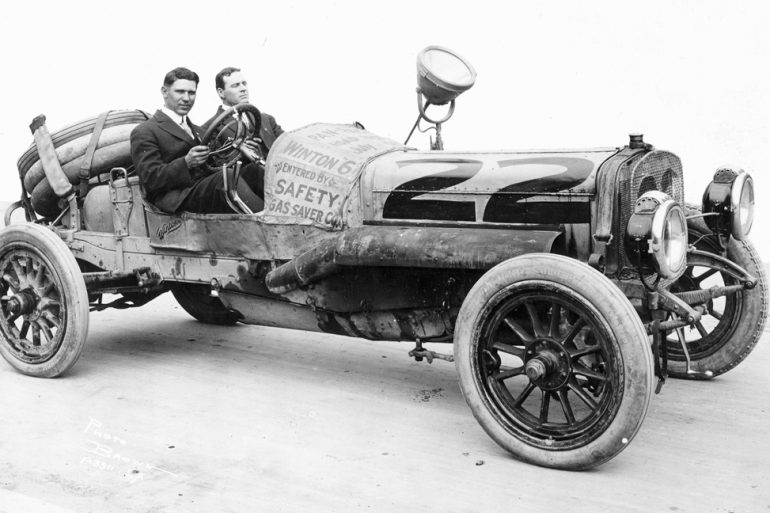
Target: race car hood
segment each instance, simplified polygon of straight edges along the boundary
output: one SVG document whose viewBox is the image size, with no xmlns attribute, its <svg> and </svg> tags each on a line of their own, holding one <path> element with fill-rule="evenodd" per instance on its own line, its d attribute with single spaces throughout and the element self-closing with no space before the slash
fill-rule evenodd
<svg viewBox="0 0 770 513">
<path fill-rule="evenodd" d="M 371 221 L 390 221 L 405 220 L 543 224 L 582 223 L 588 222 L 588 206 L 595 193 L 596 173 L 602 163 L 619 150 L 613 148 L 606 149 L 509 152 L 428 152 L 422 151 L 385 155 L 368 165 L 362 178 L 362 193 L 372 195 L 364 198 L 365 218 Z"/>
<path fill-rule="evenodd" d="M 597 171 L 603 162 L 618 152 L 617 148 L 578 150 L 491 152 L 418 151 L 352 125 L 339 125 L 318 123 L 283 134 L 272 147 L 267 161 L 265 181 L 265 209 L 261 215 L 264 222 L 271 224 L 308 224 L 328 229 L 336 229 L 343 225 L 352 226 L 368 222 L 439 221 L 541 224 L 588 223 L 590 200 L 594 197 Z"/>
</svg>

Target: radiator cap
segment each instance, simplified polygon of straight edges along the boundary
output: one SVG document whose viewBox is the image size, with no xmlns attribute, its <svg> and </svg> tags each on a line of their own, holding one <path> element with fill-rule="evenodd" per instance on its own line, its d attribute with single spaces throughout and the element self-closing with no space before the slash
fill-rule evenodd
<svg viewBox="0 0 770 513">
<path fill-rule="evenodd" d="M 643 134 L 639 133 L 630 133 L 629 136 L 629 147 L 632 149 L 652 149 L 652 145 L 644 142 L 643 138 Z"/>
</svg>

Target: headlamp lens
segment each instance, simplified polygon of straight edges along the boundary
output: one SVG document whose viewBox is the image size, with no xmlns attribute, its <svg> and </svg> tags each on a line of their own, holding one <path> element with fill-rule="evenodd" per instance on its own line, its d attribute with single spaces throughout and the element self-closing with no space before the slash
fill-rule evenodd
<svg viewBox="0 0 770 513">
<path fill-rule="evenodd" d="M 754 205 L 754 195 L 753 182 L 750 178 L 744 181 L 740 196 L 737 212 L 741 234 L 742 238 L 748 235 L 753 225 Z"/>
<path fill-rule="evenodd" d="M 675 207 L 668 211 L 663 237 L 665 248 L 664 259 L 666 270 L 666 274 L 676 275 L 680 272 L 686 263 L 687 239 L 686 221 L 680 207 Z"/>
</svg>

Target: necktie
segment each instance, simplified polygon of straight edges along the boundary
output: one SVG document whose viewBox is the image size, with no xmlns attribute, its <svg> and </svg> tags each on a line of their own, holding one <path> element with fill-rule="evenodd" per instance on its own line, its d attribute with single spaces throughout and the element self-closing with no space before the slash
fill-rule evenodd
<svg viewBox="0 0 770 513">
<path fill-rule="evenodd" d="M 183 117 L 181 122 L 180 125 L 185 132 L 193 139 L 195 139 L 195 138 L 189 125 L 187 122 L 187 117 Z"/>
</svg>

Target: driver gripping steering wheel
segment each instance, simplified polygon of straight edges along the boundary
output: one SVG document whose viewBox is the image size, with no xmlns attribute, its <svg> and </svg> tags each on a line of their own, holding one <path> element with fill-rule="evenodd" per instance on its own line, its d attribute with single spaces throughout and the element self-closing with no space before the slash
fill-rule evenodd
<svg viewBox="0 0 770 513">
<path fill-rule="evenodd" d="M 161 90 L 164 104 L 151 118 L 138 125 L 131 133 L 131 156 L 147 200 L 166 213 L 178 213 L 183 211 L 207 213 L 233 213 L 226 185 L 227 173 L 218 172 L 237 162 L 254 156 L 257 143 L 245 143 L 261 129 L 261 115 L 256 108 L 247 104 L 236 106 L 210 124 L 202 142 L 199 138 L 199 128 L 190 121 L 188 115 L 194 104 L 199 80 L 197 74 L 186 68 L 176 68 L 166 74 Z M 237 184 L 237 194 L 252 213 L 263 209 L 264 171 L 257 163 L 249 162 L 243 169 L 244 180 Z M 234 137 L 225 136 L 229 130 L 234 130 Z"/>
</svg>

